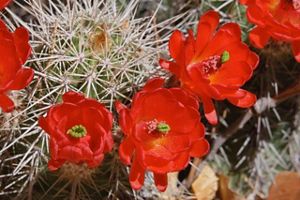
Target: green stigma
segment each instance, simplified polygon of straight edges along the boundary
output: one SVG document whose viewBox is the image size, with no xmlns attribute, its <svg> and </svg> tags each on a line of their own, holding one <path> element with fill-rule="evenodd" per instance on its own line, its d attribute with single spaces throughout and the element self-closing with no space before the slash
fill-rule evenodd
<svg viewBox="0 0 300 200">
<path fill-rule="evenodd" d="M 86 136 L 87 132 L 86 128 L 82 125 L 76 125 L 74 126 L 67 131 L 67 135 L 68 134 L 75 138 L 80 138 Z"/>
<path fill-rule="evenodd" d="M 171 129 L 169 125 L 163 122 L 161 122 L 157 125 L 157 129 L 156 127 L 157 131 L 158 131 L 165 134 L 166 133 L 168 133 Z"/>
<path fill-rule="evenodd" d="M 226 62 L 230 59 L 230 55 L 228 51 L 224 51 L 221 56 L 221 60 L 222 64 Z"/>
</svg>

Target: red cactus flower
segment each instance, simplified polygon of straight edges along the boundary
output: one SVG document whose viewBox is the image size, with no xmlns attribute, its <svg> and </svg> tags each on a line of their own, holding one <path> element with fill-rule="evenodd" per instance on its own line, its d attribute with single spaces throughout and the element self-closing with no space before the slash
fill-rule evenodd
<svg viewBox="0 0 300 200">
<path fill-rule="evenodd" d="M 286 42 L 291 43 L 293 52 L 296 60 L 300 63 L 300 0 L 240 0 L 241 3 L 248 5 L 247 12 L 247 16 L 249 21 L 257 25 L 250 33 L 249 37 L 254 46 L 258 48 L 262 48 L 266 45 L 270 38 L 277 40 Z"/>
<path fill-rule="evenodd" d="M 105 153 L 110 151 L 113 145 L 113 141 L 111 132 L 113 119 L 111 113 L 100 103 L 93 99 L 86 98 L 81 94 L 74 92 L 68 92 L 63 95 L 63 103 L 52 106 L 48 112 L 46 117 L 40 117 L 39 124 L 50 137 L 50 154 L 51 158 L 48 164 L 49 170 L 55 170 L 61 167 L 66 162 L 78 164 L 86 163 L 90 168 L 97 167 L 102 161 Z"/>
<path fill-rule="evenodd" d="M 251 93 L 240 88 L 251 78 L 254 69 L 257 67 L 259 59 L 257 55 L 248 48 L 245 44 L 241 42 L 241 32 L 239 26 L 234 23 L 228 23 L 220 27 L 218 31 L 215 30 L 219 24 L 219 14 L 213 11 L 209 11 L 201 17 L 198 26 L 198 32 L 195 39 L 193 33 L 190 29 L 186 38 L 180 31 L 176 30 L 172 35 L 169 42 L 169 50 L 173 61 L 160 60 L 160 65 L 174 74 L 180 80 L 182 87 L 194 93 L 200 97 L 203 103 L 205 115 L 208 120 L 212 125 L 218 122 L 216 113 L 212 99 L 217 100 L 222 100 L 226 99 L 236 106 L 244 108 L 252 106 L 256 100 L 256 96 Z"/>
<path fill-rule="evenodd" d="M 190 157 L 200 157 L 205 155 L 209 149 L 209 144 L 204 138 L 204 127 L 200 121 L 200 116 L 198 111 L 199 105 L 195 97 L 190 95 L 185 91 L 179 88 L 170 88 L 172 89 L 161 88 L 164 82 L 162 79 L 157 78 L 148 81 L 144 88 L 134 96 L 130 110 L 119 102 L 116 102 L 116 107 L 119 114 L 119 123 L 125 137 L 119 148 L 119 154 L 122 161 L 128 165 L 132 162 L 130 174 L 130 182 L 133 189 L 140 189 L 144 181 L 144 174 L 146 170 L 152 171 L 154 175 L 155 184 L 160 191 L 164 191 L 167 186 L 167 173 L 181 170 L 185 168 L 188 164 Z"/>
<path fill-rule="evenodd" d="M 0 0 L 0 10 L 1 10 L 7 6 L 11 1 L 12 0 Z"/>
<path fill-rule="evenodd" d="M 21 27 L 16 29 L 15 32 L 11 33 L 3 22 L 4 21 L 0 20 L 0 53 L 1 57 L 0 62 L 0 108 L 5 112 L 11 112 L 14 108 L 14 103 L 7 95 L 8 92 L 14 90 L 19 90 L 23 89 L 32 81 L 34 73 L 32 69 L 24 67 L 23 66 L 29 56 L 31 52 L 31 48 L 29 44 L 29 36 L 28 32 L 25 28 Z"/>
</svg>

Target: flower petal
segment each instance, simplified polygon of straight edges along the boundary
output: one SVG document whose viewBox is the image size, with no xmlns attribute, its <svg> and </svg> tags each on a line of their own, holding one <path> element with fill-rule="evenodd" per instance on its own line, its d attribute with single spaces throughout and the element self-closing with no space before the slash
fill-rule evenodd
<svg viewBox="0 0 300 200">
<path fill-rule="evenodd" d="M 73 104 L 79 103 L 82 99 L 83 101 L 84 97 L 83 94 L 72 91 L 68 91 L 70 92 L 66 92 L 62 97 L 64 102 L 75 103 Z"/>
<path fill-rule="evenodd" d="M 29 33 L 27 29 L 23 27 L 18 27 L 13 34 L 15 46 L 20 59 L 23 64 L 25 63 L 31 53 L 31 48 L 29 44 Z"/>
<path fill-rule="evenodd" d="M 126 106 L 119 101 L 117 101 L 119 100 L 115 101 L 114 106 L 115 104 L 116 110 L 119 114 L 120 112 L 120 111 L 127 108 Z"/>
<path fill-rule="evenodd" d="M 175 63 L 171 61 L 163 60 L 165 59 L 160 59 L 159 61 L 159 65 L 164 69 L 169 71 L 175 75 L 178 76 L 180 75 L 180 66 L 179 66 Z"/>
<path fill-rule="evenodd" d="M 256 53 L 252 52 L 249 52 L 247 62 L 252 68 L 252 70 L 255 70 L 256 69 L 258 65 L 260 60 L 259 61 L 259 57 Z"/>
<path fill-rule="evenodd" d="M 205 128 L 203 124 L 201 123 L 200 123 L 196 125 L 194 129 L 189 135 L 189 136 L 191 143 L 192 143 L 197 140 L 204 138 L 205 134 Z"/>
<path fill-rule="evenodd" d="M 20 70 L 22 66 L 17 54 L 16 55 L 16 50 L 13 41 L 9 39 L 7 39 L 2 36 L 1 35 L 2 31 L 0 31 L 0 43 L 1 41 L 0 48 L 0 53 L 1 57 L 0 62 L 0 74 L 1 72 L 0 81 L 0 89 L 6 89 L 9 83 L 13 80 L 16 75 L 16 73 Z"/>
<path fill-rule="evenodd" d="M 185 106 L 189 106 L 195 109 L 199 109 L 199 102 L 195 95 L 191 94 L 186 91 L 179 88 L 171 88 L 170 90 L 180 103 L 181 103 Z"/>
<path fill-rule="evenodd" d="M 199 139 L 201 140 L 196 141 L 193 143 L 192 148 L 190 152 L 190 156 L 193 157 L 201 157 L 205 155 L 209 152 L 210 146 L 207 140 L 203 139 Z"/>
<path fill-rule="evenodd" d="M 177 156 L 174 160 L 170 162 L 170 166 L 171 170 L 168 171 L 178 171 L 182 170 L 187 167 L 190 159 L 189 152 L 182 152 L 182 153 L 177 155 Z"/>
<path fill-rule="evenodd" d="M 17 73 L 15 77 L 11 83 L 9 83 L 8 88 L 10 90 L 19 90 L 23 89 L 27 86 L 29 85 L 32 80 L 34 75 L 34 71 L 30 68 L 21 68 Z"/>
<path fill-rule="evenodd" d="M 77 105 L 83 109 L 86 108 L 91 110 L 88 111 L 93 111 L 90 113 L 97 113 L 97 115 L 95 117 L 97 118 L 97 122 L 101 124 L 106 131 L 110 131 L 112 126 L 113 120 L 113 118 L 112 113 L 107 110 L 104 105 L 99 102 L 95 99 L 87 98 L 80 100 L 80 96 L 79 98 L 79 101 Z M 87 118 L 89 118 L 89 115 L 87 115 Z"/>
<path fill-rule="evenodd" d="M 185 38 L 181 31 L 177 30 L 175 30 L 172 34 L 169 41 L 169 48 L 170 54 L 173 59 L 177 60 L 180 55 L 181 55 L 182 49 L 184 46 Z"/>
<path fill-rule="evenodd" d="M 56 140 L 54 139 L 56 138 L 51 137 L 50 140 L 50 149 L 51 159 L 55 160 L 57 159 L 58 151 L 59 148 Z"/>
<path fill-rule="evenodd" d="M 179 171 L 185 168 L 188 164 L 190 159 L 189 152 L 183 152 L 175 156 L 173 160 L 167 160 L 162 157 L 157 157 L 150 155 L 146 155 L 145 159 L 144 161 L 147 166 L 147 169 L 160 174 L 176 171 Z"/>
<path fill-rule="evenodd" d="M 211 39 L 219 23 L 219 19 L 220 17 L 218 13 L 214 11 L 209 11 L 202 15 L 199 21 L 197 31 L 198 33 L 196 39 L 196 55 L 200 55 L 200 54 L 205 47 L 206 47 L 208 43 Z"/>
<path fill-rule="evenodd" d="M 296 61 L 300 63 L 300 41 L 296 41 L 292 42 L 292 47 L 293 53 L 295 57 L 296 60 L 298 60 Z"/>
<path fill-rule="evenodd" d="M 88 144 L 81 142 L 83 143 L 78 143 L 77 142 L 76 147 L 80 149 L 82 153 L 82 157 L 79 159 L 83 160 L 88 161 L 93 159 L 93 153 L 91 149 L 88 145 Z"/>
<path fill-rule="evenodd" d="M 103 137 L 104 143 L 104 148 L 103 152 L 105 153 L 111 151 L 114 145 L 114 141 L 112 136 L 112 132 L 110 131 L 108 132 L 106 132 L 104 139 Z"/>
<path fill-rule="evenodd" d="M 130 135 L 133 127 L 133 122 L 129 112 L 128 108 L 118 101 L 116 101 L 115 104 L 117 111 L 119 115 L 119 126 L 120 126 L 122 130 L 125 135 Z"/>
<path fill-rule="evenodd" d="M 247 9 L 247 17 L 250 22 L 260 26 L 263 27 L 265 26 L 265 21 L 263 20 L 267 20 L 262 16 L 264 12 L 264 11 L 257 6 L 249 6 Z"/>
<path fill-rule="evenodd" d="M 241 40 L 241 30 L 239 25 L 235 23 L 230 23 L 232 22 L 228 23 L 227 23 L 222 26 L 219 30 L 220 31 L 224 31 L 228 33 L 232 36 L 237 40 Z"/>
<path fill-rule="evenodd" d="M 170 132 L 167 136 L 158 138 L 152 142 L 152 148 L 148 150 L 147 149 L 147 154 L 159 157 L 162 157 L 167 160 L 173 159 L 174 155 L 174 154 L 189 150 L 190 145 L 190 139 L 188 134 L 184 135 L 180 134 L 176 135 Z"/>
<path fill-rule="evenodd" d="M 119 147 L 119 153 L 120 159 L 124 164 L 129 165 L 131 161 L 131 158 L 135 148 L 134 144 L 131 139 L 127 138 L 125 138 L 122 142 Z"/>
<path fill-rule="evenodd" d="M 47 116 L 49 119 L 49 125 L 53 127 L 55 127 L 56 126 L 58 121 L 59 121 L 63 118 L 70 114 L 75 110 L 78 110 L 78 106 L 75 105 L 70 103 L 62 103 L 64 104 L 59 104 L 52 107 L 50 109 Z"/>
<path fill-rule="evenodd" d="M 165 88 L 161 88 L 153 92 L 146 97 L 142 103 L 141 107 L 137 115 L 140 116 L 137 120 L 138 121 L 142 120 L 146 122 L 151 121 L 155 119 L 159 121 L 163 121 L 167 123 L 171 128 L 171 130 L 176 130 L 176 132 L 186 132 L 192 130 L 195 125 L 196 121 L 195 122 L 195 117 L 200 116 L 191 109 L 193 108 L 187 108 L 178 101 L 171 92 L 171 91 Z M 149 135 L 146 131 L 145 135 Z M 174 113 L 178 113 L 175 116 Z"/>
<path fill-rule="evenodd" d="M 240 0 L 240 3 L 243 4 L 249 5 L 250 4 L 255 3 L 256 0 Z"/>
<path fill-rule="evenodd" d="M 190 80 L 192 82 L 193 86 L 192 92 L 196 93 L 198 96 L 202 96 L 204 95 L 212 97 L 216 99 L 218 99 L 222 98 L 222 96 L 215 88 L 210 86 L 209 82 L 211 82 L 207 79 L 204 79 L 202 73 L 201 74 L 201 69 L 197 64 L 195 65 L 189 66 L 187 69 Z"/>
<path fill-rule="evenodd" d="M 152 78 L 146 82 L 145 86 L 143 87 L 143 91 L 152 91 L 162 87 L 164 84 L 164 79 L 159 77 L 155 78 Z"/>
<path fill-rule="evenodd" d="M 223 95 L 226 98 L 242 98 L 246 95 L 246 91 L 245 90 L 241 90 L 237 88 L 225 87 L 224 87 L 220 85 L 214 85 L 214 87 L 218 89 Z"/>
<path fill-rule="evenodd" d="M 228 101 L 238 107 L 244 108 L 248 108 L 254 105 L 256 101 L 256 96 L 253 94 L 247 91 L 240 89 L 246 93 L 246 95 L 244 97 L 240 98 L 228 98 Z"/>
<path fill-rule="evenodd" d="M 58 153 L 58 158 L 70 161 L 71 162 L 77 163 L 81 161 L 83 154 L 82 155 L 82 150 L 79 148 L 74 146 L 68 145 L 70 146 L 66 146 L 60 149 L 60 151 Z"/>
<path fill-rule="evenodd" d="M 243 4 L 248 4 L 246 3 L 250 0 L 240 0 L 240 3 Z"/>
<path fill-rule="evenodd" d="M 211 85 L 212 84 L 222 85 L 230 87 L 239 87 L 245 84 L 245 82 L 251 78 L 253 71 L 251 67 L 249 64 L 243 61 L 239 61 L 235 62 L 228 62 L 222 65 L 222 67 L 214 74 L 210 76 Z"/>
<path fill-rule="evenodd" d="M 171 168 L 171 163 L 172 161 L 164 159 L 163 157 L 157 157 L 150 155 L 146 155 L 144 161 L 146 167 L 147 165 L 147 169 L 153 171 L 157 173 L 165 173 L 170 172 Z"/>
<path fill-rule="evenodd" d="M 46 118 L 42 116 L 40 116 L 38 122 L 39 126 L 47 133 L 50 133 L 50 129 L 51 130 L 49 126 L 48 125 Z"/>
<path fill-rule="evenodd" d="M 64 163 L 66 161 L 60 160 L 56 160 L 50 159 L 48 162 L 48 168 L 50 171 L 54 171 L 61 167 Z"/>
<path fill-rule="evenodd" d="M 111 132 L 107 132 L 103 127 L 101 124 L 93 122 L 96 123 L 92 129 L 88 129 L 88 135 L 92 138 L 86 143 L 88 143 L 92 151 L 96 154 L 100 154 L 105 153 L 111 150 L 113 143 L 110 142 L 112 141 L 107 141 L 107 137 L 111 137 Z M 84 142 L 83 140 L 82 142 Z"/>
<path fill-rule="evenodd" d="M 205 116 L 207 120 L 208 120 L 210 124 L 215 125 L 218 123 L 217 113 L 216 112 L 212 99 L 211 99 L 208 97 L 203 97 L 201 98 L 203 102 Z"/>
<path fill-rule="evenodd" d="M 111 130 L 113 121 L 113 117 L 111 113 L 100 103 L 97 100 L 93 99 L 85 99 L 79 103 L 78 106 L 79 107 L 84 111 L 83 116 L 83 120 L 87 123 L 91 125 L 95 122 L 99 123 L 107 132 Z"/>
<path fill-rule="evenodd" d="M 7 6 L 11 1 L 12 0 L 0 0 L 0 10 L 1 10 Z"/>
<path fill-rule="evenodd" d="M 167 174 L 163 174 L 157 173 L 154 172 L 154 178 L 155 184 L 157 188 L 160 192 L 164 192 L 166 189 L 168 185 L 168 178 Z"/>
<path fill-rule="evenodd" d="M 98 167 L 100 165 L 104 158 L 104 154 L 101 153 L 97 155 L 93 155 L 95 156 L 90 160 L 87 161 L 87 163 L 88 167 L 93 168 Z"/>
<path fill-rule="evenodd" d="M 258 48 L 264 48 L 264 47 L 268 42 L 270 38 L 270 36 L 266 30 L 265 32 L 265 29 L 258 27 L 255 28 L 250 32 L 249 37 L 250 40 L 253 45 Z"/>
<path fill-rule="evenodd" d="M 4 21 L 0 19 L 0 36 L 6 39 L 11 40 L 13 39 L 11 34 Z"/>
<path fill-rule="evenodd" d="M 183 54 L 185 55 L 181 55 L 181 58 L 184 58 L 184 62 L 183 60 L 182 64 L 187 65 L 190 63 L 193 58 L 195 54 L 195 46 L 196 48 L 195 39 L 193 33 L 193 31 L 192 30 L 188 30 L 188 36 L 185 42 L 185 47 L 184 45 Z M 178 59 L 177 60 L 178 62 Z"/>
<path fill-rule="evenodd" d="M 3 94 L 0 93 L 0 108 L 1 108 L 3 112 L 11 112 L 14 108 L 14 103 L 7 95 Z"/>
<path fill-rule="evenodd" d="M 221 27 L 215 35 L 211 40 L 204 50 L 201 56 L 204 58 L 206 58 L 212 55 L 220 54 L 218 53 L 226 50 L 226 47 L 237 42 L 240 42 L 241 38 L 241 31 L 238 24 L 233 23 L 227 23 Z"/>
<path fill-rule="evenodd" d="M 129 178 L 130 184 L 133 189 L 137 190 L 141 188 L 144 183 L 145 175 L 145 169 L 140 165 L 138 160 L 135 158 L 131 167 Z"/>
<path fill-rule="evenodd" d="M 247 62 L 248 64 L 251 68 L 253 70 L 257 67 L 259 62 L 259 58 L 257 54 L 251 51 L 250 50 L 248 46 L 240 41 L 236 41 L 238 42 L 232 43 L 227 46 L 220 52 L 217 53 L 222 54 L 224 51 L 224 49 L 229 52 L 230 57 L 228 61 L 226 63 L 228 64 L 232 62 Z"/>
</svg>

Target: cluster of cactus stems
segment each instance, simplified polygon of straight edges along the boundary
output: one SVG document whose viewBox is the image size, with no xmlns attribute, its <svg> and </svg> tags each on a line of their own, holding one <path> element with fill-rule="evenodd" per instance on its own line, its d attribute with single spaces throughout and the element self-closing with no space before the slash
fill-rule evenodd
<svg viewBox="0 0 300 200">
<path fill-rule="evenodd" d="M 30 22 L 25 21 L 14 12 L 7 8 L 3 13 L 8 25 L 13 29 L 18 25 L 25 26 L 31 33 L 31 45 L 33 49 L 32 57 L 27 64 L 35 70 L 35 77 L 30 87 L 20 92 L 14 92 L 12 96 L 17 108 L 11 113 L 1 113 L 1 195 L 19 194 L 29 186 L 32 187 L 36 181 L 49 185 L 42 189 L 51 188 L 52 181 L 44 180 L 41 174 L 47 169 L 45 164 L 48 159 L 48 138 L 38 125 L 38 117 L 44 114 L 51 105 L 61 101 L 61 95 L 65 92 L 71 90 L 84 93 L 88 97 L 95 98 L 102 102 L 112 111 L 114 102 L 117 98 L 129 102 L 133 93 L 142 86 L 149 77 L 162 73 L 157 70 L 157 62 L 159 53 L 165 44 L 171 31 L 169 25 L 178 20 L 180 16 L 158 24 L 153 23 L 155 16 L 140 19 L 135 17 L 138 1 L 130 1 L 125 7 L 119 1 L 83 1 L 82 3 L 74 1 L 51 1 L 46 2 L 31 0 L 19 2 L 14 0 L 14 5 L 28 13 Z M 105 170 L 122 170 L 110 179 L 99 180 L 101 184 L 95 190 L 107 191 L 111 195 L 116 195 L 111 191 L 116 190 L 124 192 L 123 183 L 125 169 L 117 169 L 119 164 L 112 155 L 111 162 Z M 165 32 L 157 39 L 157 31 Z M 78 176 L 77 171 L 72 176 Z M 111 186 L 109 182 L 116 185 Z"/>
<path fill-rule="evenodd" d="M 153 173 L 146 173 L 144 187 L 138 191 L 132 190 L 128 180 L 129 168 L 122 164 L 118 155 L 118 147 L 122 139 L 121 131 L 115 119 L 112 132 L 115 144 L 111 152 L 107 153 L 101 165 L 93 170 L 85 164 L 77 165 L 68 162 L 55 172 L 50 172 L 47 167 L 49 156 L 49 137 L 39 125 L 38 120 L 54 105 L 62 102 L 62 94 L 69 91 L 81 92 L 85 97 L 95 99 L 104 104 L 108 110 L 116 114 L 114 103 L 117 99 L 125 104 L 130 104 L 135 93 L 152 77 L 167 77 L 172 83 L 173 76 L 159 66 L 159 58 L 168 56 L 167 46 L 171 33 L 177 29 L 184 31 L 196 28 L 199 17 L 208 10 L 218 11 L 221 17 L 221 23 L 234 22 L 240 25 L 242 32 L 242 40 L 248 43 L 248 35 L 253 26 L 247 20 L 245 7 L 237 0 L 214 0 L 202 1 L 195 7 L 188 7 L 180 13 L 173 11 L 168 0 L 163 0 L 158 3 L 153 1 L 155 10 L 150 10 L 151 15 L 139 17 L 139 10 L 145 2 L 139 0 L 89 0 L 85 1 L 67 0 L 63 1 L 49 0 L 14 0 L 12 7 L 7 7 L 1 11 L 1 18 L 11 30 L 23 25 L 30 33 L 30 42 L 32 49 L 32 54 L 26 65 L 34 69 L 34 79 L 26 89 L 10 92 L 9 96 L 15 104 L 15 109 L 11 113 L 0 112 L 0 198 L 41 199 L 155 199 L 171 198 L 184 199 L 194 198 L 189 181 L 180 181 L 176 179 L 176 185 L 169 185 L 167 192 L 161 193 L 155 188 Z M 264 49 L 255 50 L 260 57 L 260 64 L 246 88 L 256 94 L 258 99 L 253 108 L 239 109 L 223 101 L 216 104 L 220 123 L 216 126 L 211 126 L 205 120 L 206 132 L 211 142 L 211 152 L 199 164 L 198 159 L 190 160 L 190 166 L 196 169 L 194 179 L 206 163 L 210 164 L 218 173 L 227 175 L 230 179 L 230 188 L 244 196 L 266 198 L 275 175 L 280 171 L 300 171 L 299 99 L 293 97 L 300 92 L 298 80 L 300 64 L 295 62 L 289 46 L 284 43 L 271 41 Z M 163 20 L 158 15 L 166 10 L 172 10 L 174 16 Z M 223 51 L 222 58 L 226 62 L 232 55 Z M 171 128 L 166 124 L 159 124 L 162 130 L 167 132 Z M 19 15 L 14 9 L 23 10 L 24 16 Z"/>
</svg>

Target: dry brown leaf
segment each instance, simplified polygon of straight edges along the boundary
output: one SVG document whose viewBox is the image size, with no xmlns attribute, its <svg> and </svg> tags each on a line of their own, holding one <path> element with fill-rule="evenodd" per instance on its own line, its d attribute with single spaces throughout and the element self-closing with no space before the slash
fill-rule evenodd
<svg viewBox="0 0 300 200">
<path fill-rule="evenodd" d="M 228 177 L 223 175 L 219 175 L 219 194 L 221 199 L 224 200 L 244 200 L 246 199 L 242 197 L 236 193 L 232 191 L 229 187 L 229 179 Z"/>
<path fill-rule="evenodd" d="M 276 175 L 274 182 L 270 188 L 268 200 L 300 200 L 300 174 L 295 172 L 282 172 Z"/>
<path fill-rule="evenodd" d="M 192 187 L 193 190 L 197 199 L 198 200 L 212 200 L 215 198 L 217 190 L 218 190 L 218 178 L 216 175 L 216 174 L 210 166 L 206 165 L 201 172 L 196 180 L 193 182 Z"/>
<path fill-rule="evenodd" d="M 107 29 L 108 29 L 105 24 L 101 24 L 96 27 L 96 28 L 90 35 L 89 42 L 90 40 L 90 45 L 92 49 L 95 53 L 102 53 L 106 51 L 110 48 L 111 44 L 111 39 L 109 36 Z"/>
</svg>

